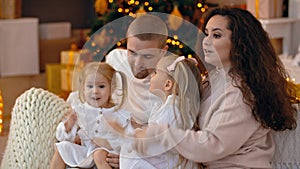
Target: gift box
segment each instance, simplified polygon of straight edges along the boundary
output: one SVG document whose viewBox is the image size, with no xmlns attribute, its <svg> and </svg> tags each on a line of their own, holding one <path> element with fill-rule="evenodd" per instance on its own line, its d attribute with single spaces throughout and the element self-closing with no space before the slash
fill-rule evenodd
<svg viewBox="0 0 300 169">
<path fill-rule="evenodd" d="M 46 64 L 46 68 L 47 84 L 47 90 L 51 92 L 56 94 L 60 94 L 62 90 L 61 89 L 61 71 L 64 67 L 63 65 L 59 64 Z"/>
<path fill-rule="evenodd" d="M 256 18 L 266 19 L 273 18 L 282 17 L 283 11 L 283 0 L 247 0 L 246 3 L 247 1 L 246 7 L 247 5 L 247 10 L 251 12 Z"/>
<path fill-rule="evenodd" d="M 40 39 L 55 39 L 66 38 L 70 38 L 71 36 L 71 23 L 69 22 L 52 22 L 50 23 L 43 23 L 39 25 L 39 35 Z"/>
<path fill-rule="evenodd" d="M 60 60 L 61 64 L 70 65 L 75 65 L 80 57 L 80 51 L 61 51 L 60 56 Z"/>
<path fill-rule="evenodd" d="M 79 77 L 80 71 L 79 67 L 75 66 L 65 66 L 61 71 L 61 90 L 64 91 L 69 91 L 78 90 L 79 82 Z"/>
<path fill-rule="evenodd" d="M 73 76 L 74 75 L 73 70 L 74 70 L 73 68 L 65 69 L 67 68 L 61 70 L 61 89 L 65 91 L 70 91 L 72 90 Z"/>
<path fill-rule="evenodd" d="M 21 0 L 0 0 L 0 19 L 11 19 L 20 18 L 21 16 L 21 11 L 22 7 Z"/>
</svg>

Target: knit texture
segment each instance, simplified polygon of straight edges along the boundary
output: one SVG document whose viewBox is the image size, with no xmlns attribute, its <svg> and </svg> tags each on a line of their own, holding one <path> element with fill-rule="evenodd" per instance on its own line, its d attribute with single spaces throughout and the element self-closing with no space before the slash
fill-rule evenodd
<svg viewBox="0 0 300 169">
<path fill-rule="evenodd" d="M 57 125 L 65 116 L 68 112 L 70 107 L 68 105 L 65 101 L 52 93 L 42 89 L 31 88 L 18 97 L 13 108 L 9 134 L 8 139 L 7 146 L 5 150 L 1 166 L 1 169 L 49 169 L 51 160 L 54 152 L 54 143 L 56 142 L 55 135 Z"/>
<path fill-rule="evenodd" d="M 274 155 L 272 161 L 272 165 L 274 169 L 300 169 L 300 151 L 299 147 L 300 143 L 300 112 L 298 109 L 297 120 L 297 127 L 295 130 L 289 131 L 290 130 L 279 132 L 273 132 L 273 135 L 276 146 Z"/>
</svg>

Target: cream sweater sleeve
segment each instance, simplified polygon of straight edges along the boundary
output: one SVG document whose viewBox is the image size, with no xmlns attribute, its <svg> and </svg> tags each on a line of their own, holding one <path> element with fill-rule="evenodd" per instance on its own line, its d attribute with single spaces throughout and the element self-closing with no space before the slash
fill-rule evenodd
<svg viewBox="0 0 300 169">
<path fill-rule="evenodd" d="M 166 127 L 159 127 L 146 131 L 155 135 L 156 140 L 169 149 L 174 146 L 176 150 L 187 159 L 198 162 L 209 162 L 217 160 L 236 153 L 237 152 L 245 153 L 246 150 L 239 150 L 244 146 L 248 146 L 250 139 L 260 127 L 259 123 L 252 116 L 250 108 L 242 102 L 242 95 L 233 88 L 226 90 L 224 94 L 219 96 L 212 104 L 208 112 L 206 113 L 204 122 L 205 124 L 200 131 L 193 131 L 189 130 L 185 131 L 174 128 L 168 128 L 168 132 L 166 132 Z M 255 141 L 253 143 L 255 146 Z"/>
</svg>

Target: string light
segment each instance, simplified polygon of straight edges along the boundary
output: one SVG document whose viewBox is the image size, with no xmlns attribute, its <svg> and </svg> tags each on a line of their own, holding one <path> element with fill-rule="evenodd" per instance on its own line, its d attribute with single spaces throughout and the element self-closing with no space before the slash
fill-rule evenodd
<svg viewBox="0 0 300 169">
<path fill-rule="evenodd" d="M 197 3 L 197 7 L 200 8 L 203 6 L 201 3 Z"/>
<path fill-rule="evenodd" d="M 147 6 L 149 5 L 149 2 L 145 2 L 144 5 Z"/>
<path fill-rule="evenodd" d="M 135 3 L 134 0 L 131 0 L 127 2 L 129 3 L 127 4 L 131 5 Z"/>
<path fill-rule="evenodd" d="M 175 39 L 174 41 L 173 39 L 171 43 L 173 44 L 171 45 L 173 45 L 177 44 L 176 43 Z"/>
<path fill-rule="evenodd" d="M 1 90 L 0 91 L 0 135 L 2 133 L 3 129 L 3 106 L 4 108 L 3 102 Z"/>
<path fill-rule="evenodd" d="M 133 17 L 134 16 L 133 12 L 129 12 L 129 16 Z"/>
<path fill-rule="evenodd" d="M 148 10 L 151 11 L 153 10 L 153 7 L 148 7 Z"/>
<path fill-rule="evenodd" d="M 139 1 L 135 1 L 135 5 L 139 5 Z"/>
<path fill-rule="evenodd" d="M 124 11 L 123 10 L 122 8 L 118 8 L 118 12 L 120 13 Z"/>
<path fill-rule="evenodd" d="M 121 46 L 122 43 L 121 42 L 117 42 L 117 46 Z"/>
<path fill-rule="evenodd" d="M 113 0 L 109 0 L 109 3 L 113 3 Z"/>
</svg>

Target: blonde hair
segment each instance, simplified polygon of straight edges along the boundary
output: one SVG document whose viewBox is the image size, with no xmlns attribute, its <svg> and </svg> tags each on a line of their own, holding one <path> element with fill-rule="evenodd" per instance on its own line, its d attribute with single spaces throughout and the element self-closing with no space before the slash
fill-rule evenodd
<svg viewBox="0 0 300 169">
<path fill-rule="evenodd" d="M 158 69 L 165 71 L 173 81 L 175 85 L 171 94 L 178 95 L 178 106 L 183 125 L 182 129 L 186 130 L 187 129 L 197 128 L 198 126 L 197 121 L 196 121 L 200 113 L 200 100 L 202 92 L 202 80 L 201 73 L 196 64 L 193 60 L 189 59 L 185 59 L 176 63 L 173 62 L 179 57 L 175 55 L 167 55 L 161 59 L 157 65 Z M 181 155 L 179 157 L 178 163 L 176 168 L 183 164 L 184 168 L 188 164 L 188 160 Z M 174 70 L 169 70 L 166 68 L 172 64 L 176 64 Z M 201 169 L 203 168 L 202 164 L 198 164 L 197 167 Z M 175 108 L 176 105 L 174 105 L 174 110 Z"/>
<path fill-rule="evenodd" d="M 126 97 L 127 93 L 126 80 L 125 75 L 121 72 L 117 71 L 109 65 L 107 63 L 101 62 L 90 62 L 92 63 L 88 63 L 81 71 L 79 77 L 79 83 L 80 87 L 79 92 L 79 98 L 82 103 L 86 102 L 85 101 L 83 89 L 84 89 L 84 84 L 87 76 L 91 74 L 95 74 L 98 73 L 102 75 L 107 79 L 111 86 L 111 90 L 112 94 L 113 92 L 116 88 L 116 83 L 117 78 L 116 77 L 116 73 L 120 74 L 121 78 L 122 92 L 122 96 L 123 96 L 120 102 L 117 107 L 118 109 L 124 102 L 124 98 Z M 110 98 L 110 102 L 113 103 L 111 96 Z"/>
<path fill-rule="evenodd" d="M 182 129 L 191 129 L 194 125 L 199 114 L 200 106 L 200 99 L 202 91 L 202 79 L 200 74 L 200 70 L 197 67 L 195 62 L 189 59 L 185 59 L 177 63 L 174 70 L 170 71 L 166 68 L 175 61 L 178 56 L 174 55 L 169 55 L 162 58 L 157 65 L 158 69 L 165 71 L 173 80 L 175 84 L 172 93 L 178 95 L 178 107 L 183 124 Z"/>
</svg>

